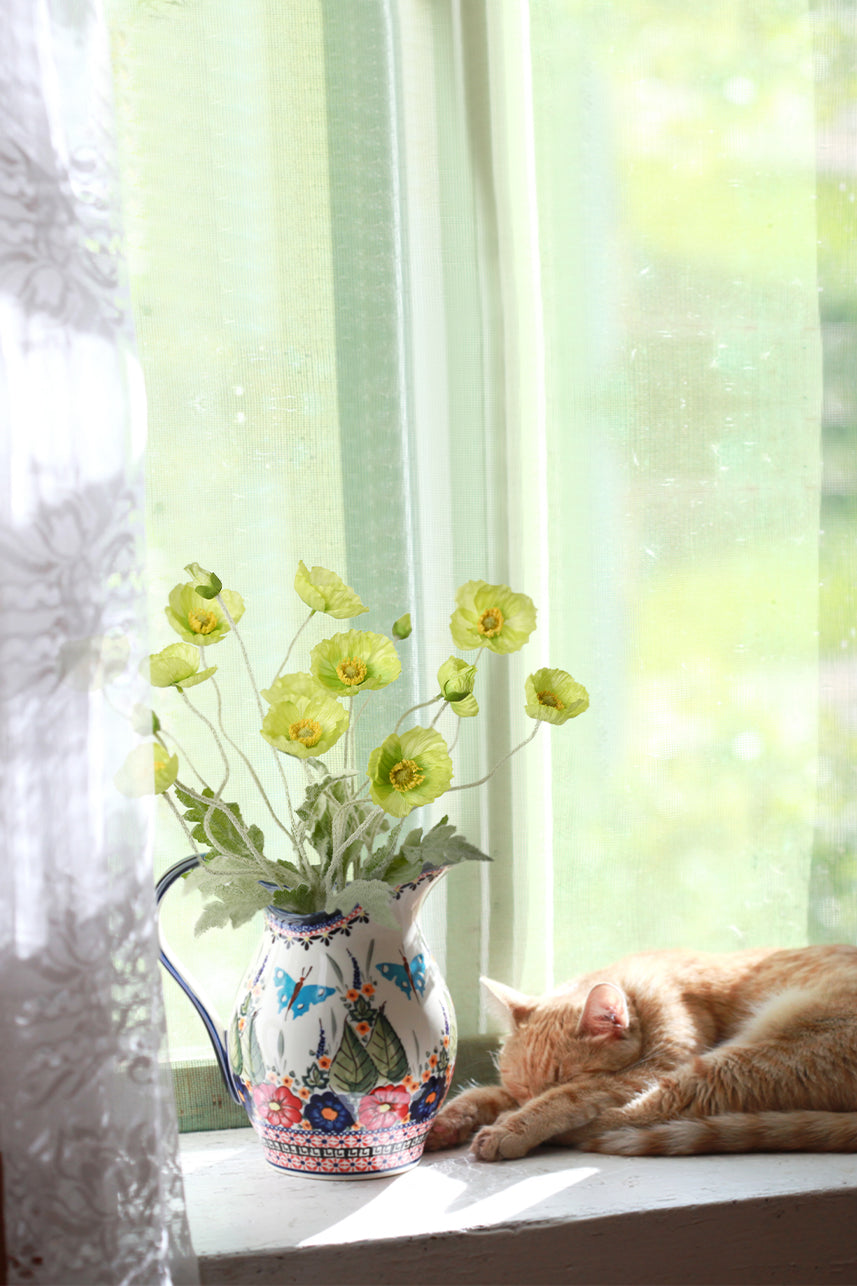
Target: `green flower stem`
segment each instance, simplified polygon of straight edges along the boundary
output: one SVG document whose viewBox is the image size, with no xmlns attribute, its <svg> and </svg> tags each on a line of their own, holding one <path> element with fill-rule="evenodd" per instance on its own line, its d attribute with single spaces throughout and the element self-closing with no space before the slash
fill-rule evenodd
<svg viewBox="0 0 857 1286">
<path fill-rule="evenodd" d="M 200 850 L 183 816 L 169 790 L 161 794 L 168 805 L 179 823 L 194 853 L 200 853 Z"/>
<path fill-rule="evenodd" d="M 333 818 L 331 843 L 332 849 L 332 856 L 325 878 L 325 888 L 327 893 L 332 893 L 335 879 L 340 870 L 340 861 L 348 847 L 363 835 L 370 825 L 375 822 L 379 813 L 383 817 L 383 810 L 379 808 L 373 809 L 359 826 L 342 838 L 342 832 L 345 821 L 345 814 L 351 811 L 351 802 L 341 806 Z M 341 865 L 341 874 L 345 883 L 344 861 Z M 355 863 L 355 878 L 357 878 L 358 863 Z"/>
<path fill-rule="evenodd" d="M 371 698 L 371 693 L 367 692 L 364 697 L 363 703 L 354 715 L 350 722 L 350 731 L 354 734 L 358 722 L 364 713 Z"/>
<path fill-rule="evenodd" d="M 222 595 L 218 593 L 217 600 L 223 611 L 228 624 L 235 637 L 242 655 L 244 662 L 254 693 L 260 717 L 264 720 L 265 710 L 254 675 L 248 653 L 238 629 L 223 600 Z"/>
<path fill-rule="evenodd" d="M 408 717 L 416 711 L 443 700 L 442 694 L 438 694 L 437 696 L 415 705 L 406 710 L 402 715 L 395 726 L 393 732 L 397 734 L 401 726 Z"/>
<path fill-rule="evenodd" d="M 531 734 L 500 759 L 486 775 L 475 781 L 456 786 L 449 786 L 446 793 L 473 788 L 485 784 L 497 771 L 507 761 L 532 741 L 537 734 L 542 722 L 537 722 Z"/>
<path fill-rule="evenodd" d="M 451 755 L 457 744 L 460 734 L 463 720 L 459 719 L 456 722 L 456 726 L 455 733 L 452 739 L 448 744 L 448 751 Z"/>
<path fill-rule="evenodd" d="M 286 667 L 292 652 L 301 634 L 316 613 L 316 609 L 311 609 L 309 613 L 300 626 L 293 637 L 289 645 L 285 656 L 275 676 L 274 681 L 282 674 Z"/>
<path fill-rule="evenodd" d="M 435 727 L 441 717 L 450 704 L 448 701 L 444 701 L 442 705 L 434 717 L 430 726 Z"/>
<path fill-rule="evenodd" d="M 211 733 L 223 761 L 224 769 L 223 779 L 215 794 L 221 795 L 228 781 L 230 773 L 229 761 L 217 730 L 213 723 L 199 710 L 193 704 L 183 690 L 179 689 L 182 698 L 188 707 L 207 727 Z"/>
<path fill-rule="evenodd" d="M 364 696 L 364 700 L 356 714 L 354 714 L 354 703 L 357 698 L 350 698 L 349 725 L 342 740 L 344 755 L 344 774 L 352 776 L 356 775 L 355 765 L 356 761 L 356 726 L 359 719 L 365 711 L 372 694 L 368 691 Z"/>
<path fill-rule="evenodd" d="M 237 753 L 247 768 L 256 787 L 271 816 L 276 824 L 289 838 L 294 846 L 294 837 L 280 819 L 275 811 L 259 778 L 249 758 L 228 734 L 223 726 L 222 707 L 222 695 L 216 680 L 212 678 L 211 682 L 216 695 L 218 720 L 223 738 Z"/>
<path fill-rule="evenodd" d="M 284 771 L 279 753 L 272 748 L 279 777 L 283 786 L 291 827 L 290 838 L 301 867 L 304 872 L 311 871 L 311 865 L 307 858 L 303 843 L 303 830 L 299 827 L 292 803 L 287 776 Z M 264 722 L 266 712 L 259 691 L 247 651 L 242 638 L 220 594 L 217 594 L 217 599 L 240 648 L 255 697 L 260 718 Z M 296 634 L 292 646 L 297 638 Z"/>
<path fill-rule="evenodd" d="M 353 697 L 349 701 L 349 723 L 343 738 L 343 753 L 344 771 L 349 774 L 353 772 L 356 758 L 356 749 L 354 739 L 352 721 L 353 707 Z"/>
</svg>

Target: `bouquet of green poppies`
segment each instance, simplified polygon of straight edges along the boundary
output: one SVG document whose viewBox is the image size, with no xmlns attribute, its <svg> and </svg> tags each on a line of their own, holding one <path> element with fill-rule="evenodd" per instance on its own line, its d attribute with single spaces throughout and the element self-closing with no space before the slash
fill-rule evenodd
<svg viewBox="0 0 857 1286">
<path fill-rule="evenodd" d="M 134 749 L 117 775 L 116 784 L 127 794 L 155 793 L 164 796 L 202 862 L 189 877 L 207 898 L 196 932 L 217 924 L 239 925 L 267 904 L 298 914 L 349 910 L 358 903 L 368 912 L 387 919 L 391 889 L 434 867 L 487 858 L 444 819 L 424 833 L 420 826 L 402 834 L 411 812 L 449 792 L 481 786 L 503 762 L 532 739 L 543 723 L 562 724 L 588 709 L 587 690 L 563 670 L 543 668 L 528 676 L 525 686 L 525 711 L 536 723 L 531 734 L 477 781 L 453 785 L 452 747 L 435 726 L 447 710 L 462 719 L 478 716 L 477 663 L 452 655 L 438 667 L 436 696 L 405 711 L 388 736 L 371 752 L 363 772 L 356 767 L 355 725 L 371 694 L 395 682 L 402 671 L 396 644 L 412 633 L 409 614 L 397 620 L 388 636 L 352 628 L 323 639 L 310 650 L 309 672 L 286 669 L 300 633 L 318 612 L 342 621 L 369 611 L 354 591 L 333 572 L 299 563 L 293 586 L 309 610 L 269 687 L 258 690 L 239 626 L 245 611 L 242 597 L 194 562 L 185 568 L 192 580 L 172 588 L 165 617 L 180 639 L 145 660 L 141 668 L 154 688 L 174 688 L 209 729 L 222 766 L 216 787 L 189 768 L 191 780 L 182 774 L 176 744 L 155 713 L 147 710 L 137 725 L 149 738 Z M 536 610 L 530 598 L 505 586 L 470 580 L 458 590 L 450 627 L 453 642 L 461 651 L 507 653 L 521 649 L 535 628 Z M 237 646 L 258 706 L 261 738 L 273 752 L 280 786 L 280 807 L 271 799 L 250 757 L 225 731 L 215 665 L 208 665 L 211 648 L 231 638 Z M 266 852 L 265 835 L 225 794 L 231 770 L 227 745 L 244 762 L 288 856 Z M 215 691 L 216 723 L 188 693 L 203 684 Z M 289 761 L 299 760 L 304 770 L 303 795 L 298 803 L 286 767 Z M 409 723 L 412 715 L 432 705 L 439 705 L 430 726 Z"/>
</svg>

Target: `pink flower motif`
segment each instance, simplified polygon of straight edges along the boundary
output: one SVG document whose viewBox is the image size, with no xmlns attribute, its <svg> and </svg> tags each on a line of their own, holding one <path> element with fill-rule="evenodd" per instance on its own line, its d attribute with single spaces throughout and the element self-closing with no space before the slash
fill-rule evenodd
<svg viewBox="0 0 857 1286">
<path fill-rule="evenodd" d="M 391 1127 L 407 1118 L 410 1104 L 410 1095 L 403 1085 L 392 1086 L 388 1085 L 376 1089 L 362 1099 L 358 1107 L 358 1117 L 361 1125 L 371 1130 Z"/>
<path fill-rule="evenodd" d="M 299 1099 L 284 1085 L 261 1084 L 254 1087 L 252 1091 L 255 1110 L 260 1118 L 272 1124 L 285 1125 L 295 1125 L 299 1123 L 302 1115 L 302 1105 Z"/>
</svg>

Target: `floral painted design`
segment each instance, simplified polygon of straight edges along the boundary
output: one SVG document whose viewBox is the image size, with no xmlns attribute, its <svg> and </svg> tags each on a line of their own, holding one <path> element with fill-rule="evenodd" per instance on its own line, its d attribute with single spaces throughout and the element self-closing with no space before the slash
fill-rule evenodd
<svg viewBox="0 0 857 1286">
<path fill-rule="evenodd" d="M 253 1087 L 252 1093 L 254 1109 L 261 1119 L 275 1125 L 297 1125 L 301 1118 L 303 1105 L 287 1086 L 264 1083 Z"/>
<path fill-rule="evenodd" d="M 305 1118 L 313 1128 L 325 1133 L 340 1133 L 354 1126 L 354 1119 L 345 1104 L 332 1091 L 325 1091 L 311 1097 L 304 1110 Z"/>
<path fill-rule="evenodd" d="M 228 1034 L 230 1063 L 246 1092 L 253 1121 L 271 1164 L 294 1173 L 348 1174 L 397 1172 L 419 1161 L 430 1122 L 441 1106 L 452 1079 L 455 1036 L 451 1011 L 444 1002 L 422 1041 L 402 1010 L 401 992 L 423 1005 L 428 994 L 429 953 L 407 948 L 412 978 L 418 957 L 426 969 L 425 986 L 405 988 L 390 974 L 394 947 L 373 933 L 355 935 L 347 943 L 339 939 L 337 952 L 325 951 L 326 971 L 318 977 L 330 997 L 312 1013 L 313 1021 L 297 1028 L 304 1034 L 298 1046 L 290 1037 L 293 1027 L 270 1028 L 261 1002 L 277 976 L 289 971 L 297 976 L 304 958 L 299 938 L 286 931 L 274 936 L 288 941 L 287 954 L 272 958 L 263 951 L 264 969 L 251 967 Z M 317 926 L 328 929 L 352 918 L 341 917 Z"/>
<path fill-rule="evenodd" d="M 386 1128 L 404 1121 L 408 1118 L 411 1097 L 404 1085 L 387 1085 L 379 1087 L 363 1098 L 358 1107 L 358 1119 L 361 1125 L 371 1130 Z"/>
<path fill-rule="evenodd" d="M 422 1089 L 412 1102 L 410 1108 L 410 1116 L 413 1121 L 425 1121 L 430 1119 L 439 1109 L 446 1091 L 445 1079 L 437 1075 L 430 1075 L 426 1081 Z"/>
</svg>

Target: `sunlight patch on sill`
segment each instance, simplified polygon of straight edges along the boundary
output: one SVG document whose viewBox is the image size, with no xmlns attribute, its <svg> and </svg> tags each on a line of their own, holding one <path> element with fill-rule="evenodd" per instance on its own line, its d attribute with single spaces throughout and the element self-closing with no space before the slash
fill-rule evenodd
<svg viewBox="0 0 857 1286">
<path fill-rule="evenodd" d="M 403 1175 L 355 1212 L 298 1243 L 300 1247 L 339 1244 L 388 1236 L 391 1228 L 407 1226 L 408 1235 L 434 1234 L 503 1224 L 520 1217 L 524 1212 L 598 1173 L 598 1167 L 575 1166 L 552 1173 L 535 1175 L 516 1181 L 477 1201 L 466 1202 L 467 1179 L 454 1177 L 435 1169 L 417 1168 Z"/>
</svg>

